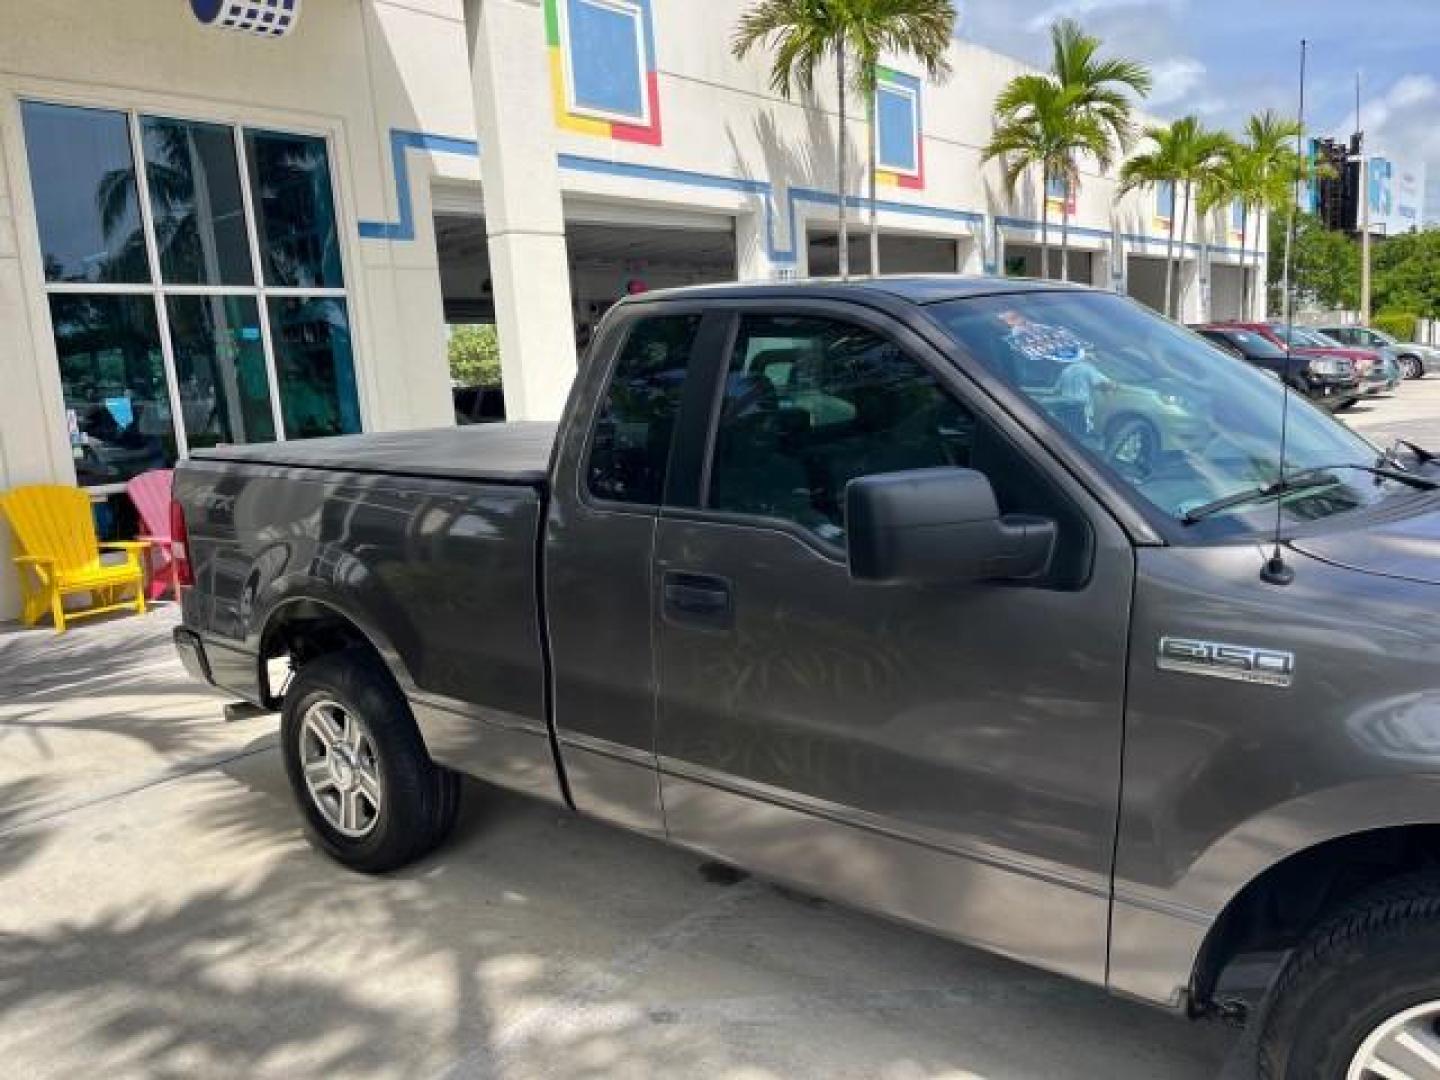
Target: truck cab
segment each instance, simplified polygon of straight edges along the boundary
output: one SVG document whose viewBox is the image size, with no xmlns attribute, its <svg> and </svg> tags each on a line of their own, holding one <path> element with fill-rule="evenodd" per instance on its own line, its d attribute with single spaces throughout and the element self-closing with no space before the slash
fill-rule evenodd
<svg viewBox="0 0 1440 1080">
<path fill-rule="evenodd" d="M 360 869 L 386 870 L 435 847 L 453 817 L 454 771 L 470 773 L 849 903 L 1182 1012 L 1242 1014 L 1253 1003 L 1223 987 L 1238 957 L 1269 955 L 1286 1005 L 1267 1008 L 1265 1048 L 1278 1077 L 1320 1075 L 1395 1017 L 1440 996 L 1440 973 L 1386 968 L 1402 995 L 1377 1019 L 1352 1000 L 1339 1049 L 1293 1005 L 1322 989 L 1325 962 L 1305 952 L 1329 921 L 1396 902 L 1383 889 L 1428 890 L 1439 818 L 1440 477 L 1427 456 L 1386 457 L 1264 374 L 1119 296 L 1050 283 L 942 277 L 778 286 L 710 287 L 627 298 L 604 320 L 557 429 L 515 425 L 208 452 L 182 468 L 176 485 L 194 578 L 178 640 L 192 670 L 248 698 L 280 706 L 288 769 L 311 830 L 332 855 Z M 281 696 L 265 674 L 276 657 L 298 672 Z M 1405 933 L 1440 942 L 1430 916 L 1405 922 Z"/>
</svg>

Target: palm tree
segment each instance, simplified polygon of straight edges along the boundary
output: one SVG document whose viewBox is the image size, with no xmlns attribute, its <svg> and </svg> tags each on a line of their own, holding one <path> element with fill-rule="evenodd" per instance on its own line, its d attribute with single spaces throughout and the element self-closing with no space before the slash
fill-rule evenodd
<svg viewBox="0 0 1440 1080">
<path fill-rule="evenodd" d="M 774 48 L 769 83 L 787 101 L 795 90 L 811 92 L 816 71 L 826 59 L 834 58 L 839 112 L 839 133 L 837 143 L 837 187 L 840 277 L 848 277 L 847 162 L 848 93 L 857 88 L 872 102 L 876 68 L 883 52 L 892 51 L 914 55 L 937 77 L 949 70 L 944 58 L 953 27 L 954 9 L 946 0 L 761 0 L 741 17 L 732 38 L 732 53 L 740 60 L 762 42 Z M 846 80 L 851 59 L 857 62 L 854 78 Z"/>
<path fill-rule="evenodd" d="M 1051 26 L 1052 58 L 1050 73 L 1061 85 L 1078 91 L 1074 108 L 1098 120 L 1120 152 L 1128 152 L 1133 145 L 1135 134 L 1132 116 L 1132 95 L 1143 99 L 1153 86 L 1150 71 L 1140 63 L 1121 58 L 1101 59 L 1098 55 L 1101 43 L 1098 37 L 1086 33 L 1074 19 L 1061 19 Z M 1068 279 L 1069 210 L 1072 192 L 1068 182 L 1064 195 L 1062 227 L 1061 279 Z"/>
<path fill-rule="evenodd" d="M 1205 165 L 1196 183 L 1197 237 L 1200 247 L 1199 263 L 1204 280 L 1208 283 L 1210 279 L 1210 229 L 1216 210 L 1230 207 L 1240 196 L 1242 171 L 1236 167 L 1237 160 L 1243 158 L 1244 148 L 1235 143 L 1228 135 L 1223 135 L 1221 148 Z M 1208 287 L 1202 291 L 1202 321 L 1211 319 L 1211 291 Z M 1180 307 L 1184 310 L 1183 289 Z"/>
<path fill-rule="evenodd" d="M 1280 117 L 1272 109 L 1249 117 L 1245 128 L 1242 159 L 1235 166 L 1242 180 L 1240 196 L 1243 200 L 1241 258 L 1244 267 L 1248 218 L 1252 210 L 1256 215 L 1255 248 L 1252 272 L 1245 275 L 1244 309 L 1248 317 L 1253 299 L 1253 277 L 1257 276 L 1260 256 L 1261 215 L 1268 211 L 1286 209 L 1293 198 L 1292 184 L 1297 164 L 1294 143 L 1300 131 L 1298 122 Z"/>
<path fill-rule="evenodd" d="M 1186 116 L 1166 127 L 1146 128 L 1145 137 L 1155 145 L 1153 149 L 1132 157 L 1122 166 L 1118 197 L 1138 188 L 1158 186 L 1163 183 L 1171 183 L 1178 198 L 1183 185 L 1183 202 L 1179 231 L 1182 244 L 1188 228 L 1188 221 L 1194 186 L 1214 164 L 1227 143 L 1225 134 L 1206 129 L 1196 116 Z M 1174 254 L 1176 231 L 1175 208 L 1172 204 L 1167 240 L 1165 292 L 1165 315 L 1174 317 L 1172 301 L 1174 276 L 1176 269 Z"/>
<path fill-rule="evenodd" d="M 1028 74 L 1014 78 L 996 101 L 997 125 L 983 152 L 982 161 L 1001 159 L 1006 190 L 1013 198 L 1023 174 L 1036 165 L 1042 169 L 1041 222 L 1042 277 L 1050 276 L 1048 187 L 1051 179 L 1062 179 L 1068 194 L 1077 179 L 1079 154 L 1090 154 L 1104 170 L 1110 167 L 1113 152 L 1110 133 L 1104 121 L 1077 106 L 1084 92 L 1078 87 L 1065 87 L 1050 75 Z M 1068 198 L 1063 212 L 1067 231 L 1069 211 Z"/>
<path fill-rule="evenodd" d="M 869 214 L 869 268 L 872 275 L 879 274 L 879 249 L 876 206 L 877 168 L 877 136 L 875 113 L 880 61 L 887 53 L 912 57 L 920 62 L 931 81 L 940 81 L 949 76 L 950 68 L 946 55 L 954 30 L 955 10 L 950 0 L 849 0 L 847 6 L 852 14 L 849 42 L 857 61 L 856 88 L 867 109 Z"/>
</svg>

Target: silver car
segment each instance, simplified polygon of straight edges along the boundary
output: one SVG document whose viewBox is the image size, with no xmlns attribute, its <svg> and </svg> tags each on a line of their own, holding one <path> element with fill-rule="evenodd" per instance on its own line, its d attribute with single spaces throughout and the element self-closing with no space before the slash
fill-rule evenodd
<svg viewBox="0 0 1440 1080">
<path fill-rule="evenodd" d="M 1429 374 L 1440 372 L 1440 350 L 1432 346 L 1409 342 L 1402 342 L 1385 332 L 1362 326 L 1327 326 L 1316 328 L 1322 333 L 1346 345 L 1373 348 L 1384 351 L 1391 350 L 1404 378 L 1417 379 Z"/>
</svg>

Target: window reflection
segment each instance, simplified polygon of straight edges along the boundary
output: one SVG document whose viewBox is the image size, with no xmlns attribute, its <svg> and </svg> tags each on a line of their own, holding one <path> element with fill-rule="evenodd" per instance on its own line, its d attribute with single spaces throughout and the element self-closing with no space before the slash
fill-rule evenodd
<svg viewBox="0 0 1440 1080">
<path fill-rule="evenodd" d="M 176 458 L 176 445 L 153 299 L 147 296 L 57 294 L 49 298 L 75 467 L 81 484 L 116 483 L 147 470 L 172 464 Z"/>
<path fill-rule="evenodd" d="M 253 279 L 233 131 L 223 126 L 146 117 L 141 120 L 146 174 L 162 277 L 169 284 L 249 285 Z"/>
<path fill-rule="evenodd" d="M 312 137 L 248 130 L 245 134 L 250 179 L 264 266 L 265 284 L 275 286 L 339 288 L 343 283 L 327 153 L 324 140 Z"/>
<path fill-rule="evenodd" d="M 288 439 L 354 433 L 361 429 L 347 311 L 344 301 L 337 298 L 271 298 L 269 309 L 285 434 Z"/>
<path fill-rule="evenodd" d="M 22 113 L 46 282 L 144 283 L 150 279 L 139 212 L 135 171 L 126 114 L 118 112 L 23 102 Z"/>
<path fill-rule="evenodd" d="M 218 445 L 273 441 L 275 433 L 258 309 L 254 298 L 231 296 L 171 296 L 166 300 L 183 419 L 188 446 L 193 449 Z"/>
</svg>

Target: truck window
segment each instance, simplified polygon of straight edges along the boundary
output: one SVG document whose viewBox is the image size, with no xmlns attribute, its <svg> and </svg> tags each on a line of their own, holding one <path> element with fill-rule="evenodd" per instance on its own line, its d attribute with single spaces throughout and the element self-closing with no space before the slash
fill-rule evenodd
<svg viewBox="0 0 1440 1080">
<path fill-rule="evenodd" d="M 823 317 L 745 316 L 729 364 L 713 460 L 708 504 L 710 508 L 787 519 L 835 543 L 843 537 L 844 489 L 849 480 L 862 475 L 942 465 L 969 465 L 974 420 L 968 409 L 945 393 L 931 374 L 891 342 L 864 328 Z"/>
<path fill-rule="evenodd" d="M 589 492 L 597 498 L 634 504 L 658 504 L 661 499 L 674 425 L 692 345 L 700 320 L 698 313 L 641 318 L 633 324 L 617 359 L 593 429 L 586 473 Z"/>
</svg>

